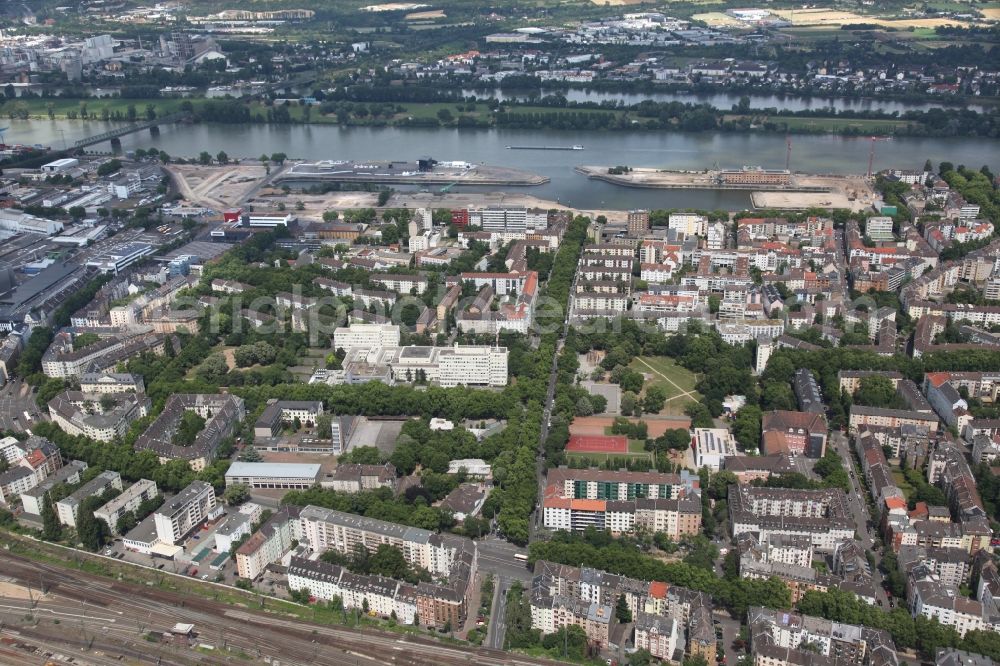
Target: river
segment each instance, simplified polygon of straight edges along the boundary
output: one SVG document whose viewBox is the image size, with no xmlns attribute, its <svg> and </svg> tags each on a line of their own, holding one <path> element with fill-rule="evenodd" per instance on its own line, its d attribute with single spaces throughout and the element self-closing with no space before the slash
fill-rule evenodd
<svg viewBox="0 0 1000 666">
<path fill-rule="evenodd" d="M 926 111 L 933 108 L 964 108 L 982 113 L 995 107 L 972 103 L 958 106 L 941 102 L 910 102 L 887 99 L 856 97 L 827 97 L 756 93 L 747 95 L 752 109 L 766 109 L 773 108 L 795 112 L 809 110 L 832 109 L 837 112 L 844 111 L 877 111 L 890 114 L 895 112 L 901 114 L 907 111 Z M 720 110 L 729 110 L 740 102 L 742 94 L 733 92 L 712 92 L 708 93 L 659 91 L 648 93 L 630 93 L 572 88 L 564 90 L 542 90 L 536 97 L 559 94 L 572 102 L 619 102 L 629 106 L 648 100 L 659 102 L 677 102 L 697 104 L 707 104 Z M 462 95 L 483 98 L 495 97 L 500 100 L 526 100 L 525 92 L 513 91 L 504 92 L 500 90 L 481 91 L 471 90 L 462 90 Z"/>
<path fill-rule="evenodd" d="M 226 151 L 230 157 L 257 157 L 264 153 L 283 152 L 293 158 L 365 160 L 413 159 L 426 154 L 440 160 L 461 160 L 522 168 L 551 178 L 548 184 L 521 191 L 581 208 L 719 208 L 735 210 L 750 206 L 745 192 L 630 189 L 588 180 L 572 170 L 576 165 L 621 165 L 683 169 L 759 165 L 769 168 L 783 168 L 786 155 L 785 136 L 774 134 L 647 132 L 615 132 L 583 134 L 570 131 L 538 130 L 483 130 L 340 127 L 329 125 L 244 125 L 200 124 L 164 126 L 157 138 L 145 131 L 122 138 L 123 149 L 155 148 L 176 156 L 196 156 L 202 151 Z M 875 169 L 898 168 L 919 169 L 927 158 L 936 163 L 942 159 L 977 168 L 985 164 L 1000 172 L 1000 141 L 978 138 L 928 138 L 904 137 L 876 143 Z M 871 144 L 867 139 L 820 135 L 792 135 L 791 169 L 811 173 L 865 173 Z M 5 137 L 9 142 L 58 146 L 107 130 L 112 124 L 99 121 L 33 120 L 11 121 Z M 506 150 L 506 145 L 567 145 L 584 144 L 584 151 Z M 108 150 L 108 143 L 96 148 Z"/>
</svg>

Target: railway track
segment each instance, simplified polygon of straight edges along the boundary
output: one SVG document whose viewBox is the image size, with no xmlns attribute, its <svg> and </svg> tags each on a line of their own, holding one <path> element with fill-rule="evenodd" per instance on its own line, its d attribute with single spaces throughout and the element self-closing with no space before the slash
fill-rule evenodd
<svg viewBox="0 0 1000 666">
<path fill-rule="evenodd" d="M 482 664 L 488 666 L 509 666 L 523 664 L 557 664 L 561 662 L 523 657 L 498 650 L 447 645 L 432 639 L 375 630 L 324 625 L 283 617 L 271 612 L 233 605 L 153 587 L 112 580 L 97 575 L 59 566 L 44 564 L 0 550 L 0 569 L 8 576 L 38 591 L 44 589 L 47 599 L 63 598 L 94 615 L 93 621 L 99 623 L 103 617 L 112 616 L 118 628 L 136 626 L 137 640 L 143 628 L 163 630 L 178 622 L 194 623 L 201 641 L 216 649 L 236 651 L 254 659 L 278 658 L 283 665 L 362 666 L 366 664 L 403 664 L 417 666 L 449 666 L 461 664 Z M 199 655 L 198 663 L 230 663 L 211 655 Z M 112 645 L 107 649 L 130 657 Z"/>
</svg>

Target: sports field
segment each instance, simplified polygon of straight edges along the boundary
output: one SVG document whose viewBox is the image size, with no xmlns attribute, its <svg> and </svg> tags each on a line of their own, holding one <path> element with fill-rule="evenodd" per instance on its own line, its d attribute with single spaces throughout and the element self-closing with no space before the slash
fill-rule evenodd
<svg viewBox="0 0 1000 666">
<path fill-rule="evenodd" d="M 698 380 L 695 374 L 680 366 L 670 358 L 664 357 L 651 357 L 641 356 L 634 359 L 630 365 L 630 369 L 643 373 L 646 379 L 643 391 L 652 386 L 661 386 L 665 391 L 667 398 L 664 408 L 660 413 L 667 415 L 682 415 L 686 406 L 690 403 L 699 401 L 701 397 L 695 390 L 695 386 Z"/>
<path fill-rule="evenodd" d="M 598 435 L 572 435 L 566 447 L 566 451 L 576 453 L 613 453 L 624 454 L 629 452 L 629 444 L 627 438 L 623 435 L 604 436 Z"/>
</svg>

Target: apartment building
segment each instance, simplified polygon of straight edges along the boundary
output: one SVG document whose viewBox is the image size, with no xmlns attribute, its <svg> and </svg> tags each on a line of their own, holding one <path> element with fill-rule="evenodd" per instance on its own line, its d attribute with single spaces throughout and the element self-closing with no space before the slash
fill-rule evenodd
<svg viewBox="0 0 1000 666">
<path fill-rule="evenodd" d="M 146 334 L 128 337 L 109 337 L 77 350 L 73 349 L 72 335 L 68 333 L 60 333 L 42 356 L 42 371 L 47 377 L 64 379 L 78 377 L 85 373 L 102 372 L 114 367 L 118 363 L 145 352 L 160 354 L 164 353 L 166 337 L 161 334 Z"/>
<path fill-rule="evenodd" d="M 715 638 L 711 616 L 712 604 L 709 595 L 657 581 L 643 581 L 585 567 L 581 568 L 539 560 L 535 565 L 530 594 L 532 626 L 545 634 L 553 633 L 568 625 L 579 625 L 593 642 L 605 647 L 608 642 L 612 610 L 621 595 L 637 622 L 638 641 L 646 643 L 656 640 L 664 654 L 674 655 L 678 650 L 684 651 L 683 636 L 686 627 L 688 653 L 714 658 Z M 676 621 L 678 627 L 672 650 L 669 637 L 675 633 L 668 623 L 658 623 L 653 617 Z M 643 615 L 653 616 L 639 621 Z"/>
<path fill-rule="evenodd" d="M 848 663 L 866 666 L 895 666 L 899 663 L 894 644 L 888 632 L 859 625 L 851 625 L 786 611 L 752 606 L 748 612 L 748 622 L 750 629 L 750 649 L 755 666 L 802 666 L 819 663 Z M 817 656 L 826 660 L 815 661 Z"/>
<path fill-rule="evenodd" d="M 883 377 L 891 381 L 894 389 L 903 378 L 902 374 L 896 371 L 840 370 L 838 374 L 839 387 L 841 391 L 845 391 L 850 394 L 854 394 L 860 387 L 860 383 L 863 378 L 875 376 Z"/>
<path fill-rule="evenodd" d="M 113 536 L 119 536 L 117 528 L 118 521 L 126 514 L 139 508 L 142 503 L 152 499 L 158 495 L 158 488 L 153 480 L 141 479 L 128 487 L 120 494 L 94 511 L 94 517 L 104 521 Z"/>
<path fill-rule="evenodd" d="M 945 584 L 920 566 L 910 576 L 907 589 L 907 599 L 909 608 L 914 617 L 921 615 L 929 619 L 937 619 L 942 625 L 951 627 L 963 637 L 970 631 L 982 630 L 995 632 L 1000 630 L 1000 619 L 989 614 L 981 601 L 968 598 L 960 593 L 958 589 Z"/>
<path fill-rule="evenodd" d="M 336 296 L 351 296 L 353 293 L 353 287 L 348 283 L 342 282 L 322 277 L 318 277 L 313 280 L 313 284 L 323 289 L 331 292 Z"/>
<path fill-rule="evenodd" d="M 80 474 L 88 468 L 87 462 L 71 460 L 64 466 L 55 471 L 33 486 L 21 492 L 16 493 L 19 497 L 25 514 L 40 517 L 46 494 L 60 484 L 78 484 L 81 479 Z M 4 496 L 2 481 L 5 475 L 0 475 L 0 502 L 10 502 Z M 7 497 L 13 497 L 13 493 Z"/>
<path fill-rule="evenodd" d="M 336 491 L 353 494 L 383 488 L 395 490 L 397 482 L 396 468 L 390 463 L 379 465 L 340 463 L 329 476 L 323 479 L 322 486 L 331 488 Z"/>
<path fill-rule="evenodd" d="M 898 428 L 904 425 L 926 426 L 932 434 L 937 431 L 939 421 L 937 415 L 920 412 L 864 406 L 855 404 L 851 406 L 849 426 L 851 434 L 856 434 L 863 426 L 870 426 Z"/>
<path fill-rule="evenodd" d="M 160 542 L 170 545 L 176 545 L 203 522 L 216 513 L 216 496 L 212 486 L 202 481 L 194 481 L 153 513 L 156 534 Z"/>
<path fill-rule="evenodd" d="M 477 548 L 471 540 L 447 534 L 434 534 L 429 531 L 325 509 L 309 506 L 301 510 L 299 522 L 302 541 L 316 554 L 331 549 L 347 555 L 359 546 L 373 552 L 382 544 L 396 547 L 411 566 L 421 567 L 443 582 L 422 582 L 414 587 L 412 593 L 420 623 L 426 626 L 461 626 L 467 614 L 467 599 L 470 582 L 475 579 L 477 563 Z M 361 605 L 365 597 L 364 592 L 358 593 L 358 583 L 367 585 L 370 581 L 355 581 L 352 585 L 354 592 L 348 603 Z M 303 574 L 295 583 L 313 591 L 307 576 Z M 341 574 L 339 581 L 345 580 Z"/>
<path fill-rule="evenodd" d="M 639 612 L 634 619 L 634 633 L 633 642 L 636 650 L 646 650 L 655 658 L 667 661 L 678 662 L 683 660 L 683 652 L 684 634 L 680 624 L 676 619 Z"/>
<path fill-rule="evenodd" d="M 357 609 L 367 605 L 369 612 L 381 617 L 393 617 L 402 624 L 413 624 L 418 621 L 415 589 L 405 583 L 384 577 L 353 574 L 345 568 L 315 559 L 292 557 L 288 569 L 288 585 L 291 590 L 308 590 L 311 596 L 323 600 L 331 600 L 335 597 L 340 598 L 346 609 Z"/>
<path fill-rule="evenodd" d="M 215 550 L 221 553 L 229 553 L 242 537 L 250 535 L 254 523 L 262 517 L 263 509 L 260 505 L 250 502 L 238 506 L 238 510 L 234 513 L 230 513 L 216 528 L 214 533 L 215 545 Z"/>
<path fill-rule="evenodd" d="M 151 408 L 151 400 L 143 393 L 109 393 L 105 394 L 89 393 L 73 390 L 67 390 L 55 396 L 47 405 L 50 418 L 67 434 L 87 437 L 96 441 L 110 442 L 125 435 L 134 421 L 146 416 Z"/>
<path fill-rule="evenodd" d="M 687 470 L 682 470 L 679 474 L 669 473 L 596 469 L 577 469 L 564 466 L 549 470 L 547 481 L 548 488 L 564 497 L 577 499 L 616 500 L 654 499 L 676 499 L 686 492 L 693 491 L 699 485 L 699 478 Z"/>
<path fill-rule="evenodd" d="M 242 578 L 253 580 L 260 576 L 268 565 L 279 560 L 292 546 L 292 541 L 301 538 L 299 518 L 301 511 L 299 507 L 285 505 L 278 510 L 244 543 L 236 551 L 237 574 Z"/>
<path fill-rule="evenodd" d="M 96 394 L 100 395 L 126 393 L 144 393 L 144 382 L 142 377 L 134 374 L 106 372 L 102 373 L 85 373 L 80 376 L 80 392 L 87 394 Z"/>
<path fill-rule="evenodd" d="M 769 539 L 774 534 L 801 535 L 809 538 L 817 551 L 833 552 L 837 544 L 854 536 L 855 526 L 848 509 L 847 498 L 844 492 L 836 489 L 814 490 L 796 490 L 735 485 L 730 485 L 728 499 L 732 533 L 734 538 L 745 532 L 759 532 L 761 539 Z"/>
<path fill-rule="evenodd" d="M 381 273 L 371 273 L 369 279 L 373 282 L 393 291 L 403 294 L 412 294 L 410 293 L 422 294 L 427 290 L 428 282 L 426 277 L 418 275 L 404 275 Z"/>
<path fill-rule="evenodd" d="M 588 527 L 609 531 L 614 535 L 628 534 L 640 529 L 653 532 L 662 532 L 675 539 L 701 532 L 701 508 L 700 494 L 692 492 L 677 499 L 592 500 L 588 499 L 574 499 L 557 495 L 545 497 L 542 502 L 543 518 L 545 527 L 555 530 L 582 531 Z"/>
<path fill-rule="evenodd" d="M 677 231 L 688 236 L 696 235 L 701 236 L 706 235 L 708 227 L 708 222 L 707 218 L 701 215 L 693 213 L 673 213 L 668 216 L 668 229 Z"/>
<path fill-rule="evenodd" d="M 241 398 L 228 394 L 174 394 L 168 397 L 163 410 L 146 431 L 136 439 L 134 446 L 136 451 L 150 450 L 156 453 L 161 463 L 176 459 L 186 460 L 194 471 L 200 471 L 215 458 L 215 453 L 224 439 L 232 435 L 238 425 L 246 416 L 244 402 Z M 182 446 L 174 443 L 173 439 L 185 411 L 192 411 L 207 421 L 190 446 Z"/>
<path fill-rule="evenodd" d="M 641 236 L 649 230 L 650 226 L 650 214 L 648 210 L 642 209 L 634 209 L 627 212 L 627 228 L 629 236 Z"/>
<path fill-rule="evenodd" d="M 299 521 L 302 539 L 313 552 L 321 553 L 331 549 L 349 555 L 358 544 L 373 552 L 383 543 L 399 548 L 409 564 L 427 569 L 432 575 L 447 575 L 453 564 L 457 552 L 467 546 L 462 538 L 435 534 L 430 531 L 313 506 L 302 508 Z"/>
<path fill-rule="evenodd" d="M 76 528 L 80 507 L 85 500 L 91 497 L 98 496 L 110 489 L 121 491 L 123 486 L 120 475 L 113 471 L 104 471 L 63 499 L 55 503 L 55 507 L 59 522 L 63 525 Z"/>
</svg>

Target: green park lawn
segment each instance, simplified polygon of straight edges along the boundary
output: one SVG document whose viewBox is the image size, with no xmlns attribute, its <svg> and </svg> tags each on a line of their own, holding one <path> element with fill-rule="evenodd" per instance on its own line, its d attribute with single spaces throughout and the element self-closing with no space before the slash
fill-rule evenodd
<svg viewBox="0 0 1000 666">
<path fill-rule="evenodd" d="M 633 360 L 629 367 L 633 370 L 640 372 L 649 377 L 644 384 L 644 390 L 651 386 L 659 386 L 663 388 L 667 396 L 667 401 L 661 414 L 666 415 L 682 415 L 685 407 L 692 402 L 700 401 L 700 395 L 694 390 L 698 379 L 695 374 L 684 368 L 668 357 L 641 356 Z"/>
</svg>

